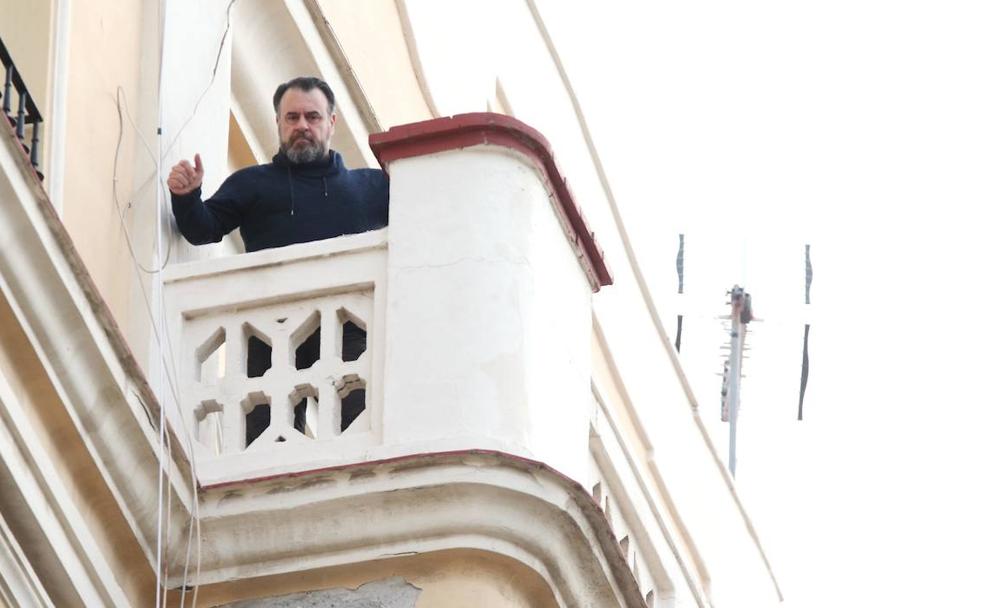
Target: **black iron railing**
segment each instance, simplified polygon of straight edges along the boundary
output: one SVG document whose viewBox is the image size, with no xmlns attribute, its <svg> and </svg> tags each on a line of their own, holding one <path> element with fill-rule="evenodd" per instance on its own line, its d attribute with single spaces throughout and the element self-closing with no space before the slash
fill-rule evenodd
<svg viewBox="0 0 984 608">
<path fill-rule="evenodd" d="M 25 151 L 29 156 L 32 165 L 39 176 L 43 178 L 39 169 L 41 154 L 40 148 L 42 117 L 11 57 L 1 38 L 0 41 L 0 58 L 4 71 L 4 84 L 1 98 L 3 114 L 13 127 Z M 13 102 L 15 92 L 17 98 L 16 113 L 13 113 Z M 30 139 L 28 144 L 25 132 L 30 125 Z"/>
</svg>

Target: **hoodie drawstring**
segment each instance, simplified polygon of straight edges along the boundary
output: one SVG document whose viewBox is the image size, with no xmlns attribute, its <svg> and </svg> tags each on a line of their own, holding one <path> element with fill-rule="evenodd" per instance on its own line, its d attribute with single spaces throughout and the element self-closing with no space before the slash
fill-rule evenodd
<svg viewBox="0 0 984 608">
<path fill-rule="evenodd" d="M 288 164 L 287 168 L 288 172 L 288 177 L 290 197 L 290 215 L 293 216 L 294 214 L 294 193 L 291 168 Z"/>
<path fill-rule="evenodd" d="M 287 167 L 290 198 L 290 215 L 293 216 L 295 211 L 295 201 L 292 171 L 291 167 L 288 163 Z M 328 199 L 328 189 L 327 176 L 322 176 L 324 197 Z"/>
</svg>

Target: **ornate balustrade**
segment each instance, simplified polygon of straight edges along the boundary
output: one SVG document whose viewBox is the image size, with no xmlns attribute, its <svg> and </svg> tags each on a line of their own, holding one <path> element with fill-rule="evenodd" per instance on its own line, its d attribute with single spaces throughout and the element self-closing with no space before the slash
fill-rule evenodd
<svg viewBox="0 0 984 608">
<path fill-rule="evenodd" d="M 176 362 L 182 423 L 191 430 L 203 477 L 250 477 L 335 462 L 339 456 L 357 454 L 379 441 L 378 409 L 372 406 L 380 389 L 375 354 L 380 349 L 382 312 L 378 289 L 385 275 L 385 230 L 234 257 L 179 265 L 168 269 L 165 280 L 171 334 Z"/>
<path fill-rule="evenodd" d="M 0 61 L 4 70 L 4 84 L 0 101 L 4 115 L 13 128 L 23 148 L 39 177 L 43 179 L 40 169 L 41 126 L 43 119 L 19 72 L 16 67 L 12 58 L 2 40 L 0 38 Z M 26 138 L 26 126 L 30 126 L 30 135 L 29 144 Z M 13 101 L 15 92 L 17 97 L 16 112 L 15 114 Z"/>
</svg>

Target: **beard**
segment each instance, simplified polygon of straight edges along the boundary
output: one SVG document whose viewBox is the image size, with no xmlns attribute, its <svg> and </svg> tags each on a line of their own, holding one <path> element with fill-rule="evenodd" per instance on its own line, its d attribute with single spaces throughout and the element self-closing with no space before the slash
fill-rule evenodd
<svg viewBox="0 0 984 608">
<path fill-rule="evenodd" d="M 281 142 L 280 151 L 287 157 L 289 161 L 296 164 L 313 162 L 326 156 L 327 150 L 324 143 L 298 133 L 287 142 Z"/>
</svg>

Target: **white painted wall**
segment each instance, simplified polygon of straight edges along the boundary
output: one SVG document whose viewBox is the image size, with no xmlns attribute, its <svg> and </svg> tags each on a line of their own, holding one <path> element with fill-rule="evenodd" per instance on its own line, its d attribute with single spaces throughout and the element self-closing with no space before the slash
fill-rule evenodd
<svg viewBox="0 0 984 608">
<path fill-rule="evenodd" d="M 469 438 L 474 447 L 500 445 L 508 451 L 547 462 L 574 478 L 583 478 L 588 414 L 588 369 L 590 326 L 590 286 L 561 230 L 539 173 L 525 159 L 503 148 L 484 146 L 391 162 L 391 179 L 390 238 L 385 441 L 394 442 Z"/>
</svg>

